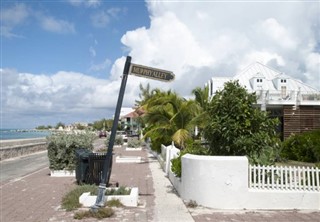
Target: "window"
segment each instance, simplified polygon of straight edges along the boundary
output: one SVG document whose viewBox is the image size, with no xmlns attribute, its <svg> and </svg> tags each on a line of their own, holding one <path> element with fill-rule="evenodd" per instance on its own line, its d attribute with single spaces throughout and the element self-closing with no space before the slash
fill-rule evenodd
<svg viewBox="0 0 320 222">
<path fill-rule="evenodd" d="M 261 82 L 262 84 L 262 79 L 257 79 L 257 82 Z"/>
</svg>

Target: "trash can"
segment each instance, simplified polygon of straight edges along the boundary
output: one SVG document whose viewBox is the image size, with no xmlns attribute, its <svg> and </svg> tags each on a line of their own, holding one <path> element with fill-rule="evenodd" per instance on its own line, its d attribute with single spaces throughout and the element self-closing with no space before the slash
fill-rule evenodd
<svg viewBox="0 0 320 222">
<path fill-rule="evenodd" d="M 89 156 L 89 163 L 88 182 L 90 184 L 94 184 L 99 185 L 100 182 L 102 182 L 108 185 L 110 177 L 110 175 L 112 164 L 112 158 L 111 156 L 111 161 L 109 166 L 108 166 L 107 170 L 109 173 L 109 177 L 105 179 L 107 180 L 105 181 L 101 181 L 103 176 L 103 171 L 104 163 L 106 160 L 107 153 L 91 153 Z"/>
<path fill-rule="evenodd" d="M 89 156 L 92 152 L 89 150 L 81 148 L 82 149 L 77 149 L 75 150 L 76 166 L 76 180 L 78 184 L 88 183 L 87 182 L 88 178 L 89 166 Z"/>
</svg>

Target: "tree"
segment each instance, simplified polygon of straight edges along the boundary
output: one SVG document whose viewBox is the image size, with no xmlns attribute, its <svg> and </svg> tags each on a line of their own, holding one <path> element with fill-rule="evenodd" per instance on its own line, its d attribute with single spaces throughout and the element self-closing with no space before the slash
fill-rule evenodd
<svg viewBox="0 0 320 222">
<path fill-rule="evenodd" d="M 201 133 L 205 127 L 209 120 L 208 112 L 207 112 L 209 105 L 209 90 L 208 86 L 203 87 L 205 88 L 197 87 L 193 90 L 192 89 L 192 93 L 195 97 L 195 102 L 198 106 L 198 110 L 197 108 L 198 113 L 197 114 L 192 121 L 198 128 L 200 132 Z"/>
<path fill-rule="evenodd" d="M 238 81 L 231 81 L 226 83 L 221 91 L 217 91 L 210 103 L 207 111 L 210 118 L 210 120 L 204 130 L 204 135 L 210 146 L 210 150 L 209 151 L 211 155 L 229 155 L 233 156 L 240 155 L 247 155 L 252 162 L 258 162 L 265 152 L 273 149 L 276 145 L 280 143 L 275 131 L 278 121 L 279 120 L 269 118 L 266 112 L 260 110 L 254 107 L 257 101 L 255 94 L 248 93 L 245 88 L 241 87 Z"/>
<path fill-rule="evenodd" d="M 104 119 L 103 117 L 103 119 L 96 121 L 92 124 L 92 127 L 96 130 L 101 130 L 106 129 L 104 130 L 110 131 L 112 127 L 113 121 L 113 119 Z"/>
<path fill-rule="evenodd" d="M 65 124 L 61 122 L 58 122 L 55 127 L 55 129 L 59 129 L 60 125 L 62 128 L 65 128 Z"/>
<path fill-rule="evenodd" d="M 165 91 L 156 90 L 152 97 L 148 99 L 146 104 L 147 110 L 144 120 L 147 126 L 146 134 L 144 135 L 151 138 L 157 148 L 155 149 L 160 149 L 160 144 L 170 144 L 172 140 L 179 148 L 184 149 L 186 141 L 192 138 L 192 134 L 194 125 L 191 122 L 195 115 L 195 111 L 198 109 L 194 101 L 185 99 L 170 91 L 165 92 Z"/>
</svg>

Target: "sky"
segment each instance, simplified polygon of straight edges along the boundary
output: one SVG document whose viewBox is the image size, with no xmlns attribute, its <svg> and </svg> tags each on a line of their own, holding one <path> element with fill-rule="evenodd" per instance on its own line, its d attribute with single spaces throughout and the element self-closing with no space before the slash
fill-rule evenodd
<svg viewBox="0 0 320 222">
<path fill-rule="evenodd" d="M 139 84 L 150 84 L 152 88 L 170 89 L 186 97 L 190 97 L 192 89 L 203 86 L 212 76 L 233 76 L 249 65 L 257 61 L 298 79 L 320 90 L 320 1 L 207 1 L 203 0 L 183 1 L 151 1 L 73 0 L 47 1 L 34 0 L 15 1 L 1 0 L 1 52 L 0 56 L 1 90 L 1 128 L 33 128 L 40 125 L 55 125 L 59 122 L 70 124 L 76 122 L 91 122 L 105 118 L 111 118 L 114 114 L 121 82 L 122 73 L 126 56 L 132 56 L 132 63 L 173 71 L 175 75 L 174 82 L 166 83 L 129 75 L 122 107 L 132 107 L 139 98 Z"/>
</svg>

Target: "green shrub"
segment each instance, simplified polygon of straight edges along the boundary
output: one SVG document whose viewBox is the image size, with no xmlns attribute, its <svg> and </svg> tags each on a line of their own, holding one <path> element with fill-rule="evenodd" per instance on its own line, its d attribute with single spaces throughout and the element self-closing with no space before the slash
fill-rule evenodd
<svg viewBox="0 0 320 222">
<path fill-rule="evenodd" d="M 171 162 L 172 163 L 171 168 L 172 172 L 178 177 L 181 177 L 182 168 L 181 161 L 181 157 L 186 154 L 189 153 L 189 154 L 202 155 L 207 155 L 208 153 L 208 149 L 204 147 L 202 147 L 199 143 L 195 142 L 192 142 L 187 144 L 186 149 L 180 151 L 179 156 L 177 157 L 172 159 Z"/>
<path fill-rule="evenodd" d="M 297 135 L 293 135 L 291 136 L 283 142 L 282 146 L 281 157 L 286 159 L 313 163 L 320 162 L 320 130 L 315 130 L 313 131 L 307 132 Z"/>
<path fill-rule="evenodd" d="M 116 135 L 115 138 L 114 145 L 123 145 L 124 141 L 121 135 Z M 107 148 L 108 148 L 110 139 L 110 135 L 108 135 L 105 142 Z"/>
<path fill-rule="evenodd" d="M 123 187 L 125 186 L 121 186 L 117 189 L 107 189 L 105 194 L 108 195 L 130 195 L 131 191 L 131 189 L 129 188 Z"/>
<path fill-rule="evenodd" d="M 64 170 L 62 169 L 70 170 L 74 170 L 76 165 L 75 152 L 76 149 L 81 148 L 92 150 L 93 148 L 93 142 L 96 137 L 95 135 L 89 132 L 78 134 L 70 134 L 62 133 L 54 134 L 48 137 L 47 136 L 48 144 L 48 156 L 50 164 L 49 168 L 53 170 Z"/>
<path fill-rule="evenodd" d="M 116 208 L 120 207 L 123 207 L 124 206 L 119 199 L 113 199 L 111 200 L 110 200 L 106 202 L 106 206 L 111 207 L 118 207 Z"/>
<path fill-rule="evenodd" d="M 128 141 L 128 147 L 134 148 L 138 148 L 142 146 L 142 143 L 139 139 L 135 138 L 129 138 Z"/>
<path fill-rule="evenodd" d="M 120 187 L 116 189 L 117 188 L 106 189 L 105 194 L 106 195 L 129 195 L 131 193 L 131 189 L 129 188 L 123 187 L 125 186 L 120 186 Z M 97 195 L 98 187 L 95 187 L 97 188 L 93 190 L 89 193 L 92 195 Z"/>
</svg>

